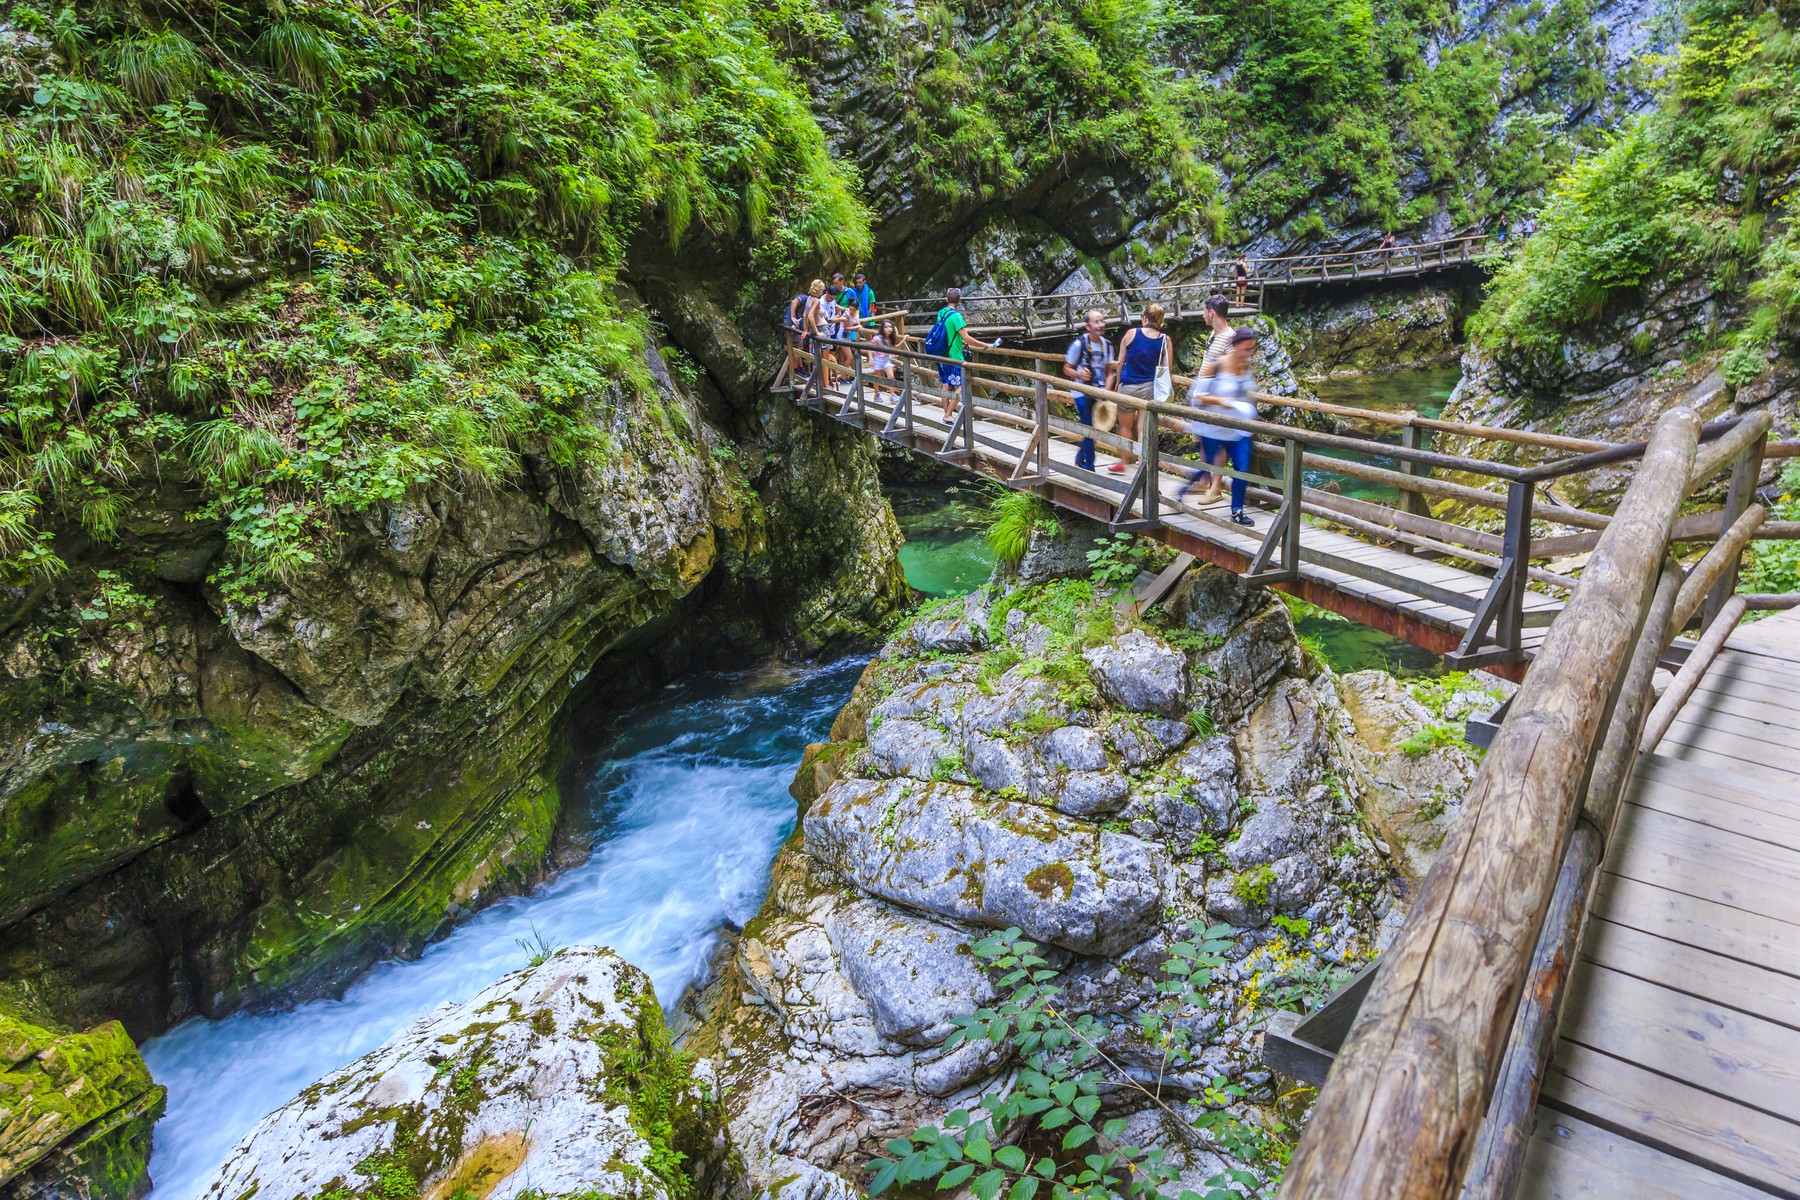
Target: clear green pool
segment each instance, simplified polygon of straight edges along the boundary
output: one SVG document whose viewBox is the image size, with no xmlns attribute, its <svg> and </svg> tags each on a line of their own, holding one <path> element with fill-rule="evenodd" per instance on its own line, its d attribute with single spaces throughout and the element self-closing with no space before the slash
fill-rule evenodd
<svg viewBox="0 0 1800 1200">
<path fill-rule="evenodd" d="M 968 594 L 987 581 L 995 559 L 986 537 L 986 493 L 978 484 L 970 483 L 911 485 L 890 489 L 889 497 L 905 540 L 899 556 L 909 586 L 932 598 Z"/>
</svg>

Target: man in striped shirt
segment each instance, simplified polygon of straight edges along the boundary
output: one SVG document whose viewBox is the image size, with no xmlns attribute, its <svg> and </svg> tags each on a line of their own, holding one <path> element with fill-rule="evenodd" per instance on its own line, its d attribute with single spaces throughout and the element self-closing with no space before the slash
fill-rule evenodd
<svg viewBox="0 0 1800 1200">
<path fill-rule="evenodd" d="M 1204 318 L 1212 331 L 1202 358 L 1202 368 L 1210 366 L 1230 351 L 1235 331 L 1227 319 L 1229 303 L 1223 294 L 1214 293 L 1204 300 Z"/>
</svg>

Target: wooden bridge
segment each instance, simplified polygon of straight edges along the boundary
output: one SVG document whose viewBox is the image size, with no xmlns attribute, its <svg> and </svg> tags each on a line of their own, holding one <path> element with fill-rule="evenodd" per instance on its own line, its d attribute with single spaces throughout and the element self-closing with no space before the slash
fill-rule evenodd
<svg viewBox="0 0 1800 1200">
<path fill-rule="evenodd" d="M 1110 329 L 1135 324 L 1145 304 L 1162 303 L 1173 320 L 1199 319 L 1206 297 L 1218 292 L 1233 301 L 1233 313 L 1261 312 L 1270 289 L 1402 278 L 1463 268 L 1481 261 L 1491 252 L 1490 240 L 1481 233 L 1422 243 L 1384 248 L 1251 259 L 1243 304 L 1235 301 L 1239 284 L 1229 269 L 1223 276 L 1126 288 L 1033 295 L 1023 294 L 976 295 L 965 292 L 962 308 L 976 336 L 1071 336 L 1082 327 L 1088 309 L 1104 312 Z M 908 328 L 929 327 L 945 300 L 940 294 L 883 304 L 884 314 L 903 313 Z"/>
<path fill-rule="evenodd" d="M 1070 383 L 1040 370 L 1044 356 L 1018 353 L 970 365 L 947 396 L 928 356 L 900 353 L 896 380 L 875 379 L 855 360 L 838 381 L 776 382 L 806 407 L 1182 550 L 1228 568 L 1475 665 L 1523 676 L 1458 817 L 1392 948 L 1319 1012 L 1264 1039 L 1272 1066 L 1323 1087 L 1281 1188 L 1283 1200 L 1498 1200 L 1511 1196 L 1687 1200 L 1800 1195 L 1800 611 L 1737 627 L 1752 609 L 1791 610 L 1800 597 L 1736 595 L 1737 562 L 1752 538 L 1800 536 L 1795 524 L 1769 522 L 1754 493 L 1765 457 L 1794 454 L 1795 443 L 1769 443 L 1766 412 L 1706 425 L 1688 408 L 1670 411 L 1647 443 L 1614 445 L 1259 396 L 1265 413 L 1339 415 L 1393 427 L 1398 443 L 1206 414 L 1209 423 L 1246 430 L 1257 450 L 1251 529 L 1177 501 L 1170 484 L 1193 463 L 1161 446 L 1159 435 L 1194 412 Z M 1635 473 L 1613 512 L 1567 508 L 1541 495 L 1547 481 L 1625 465 Z M 1139 412 L 1143 430 L 1135 445 L 1076 424 L 1051 409 L 1073 389 Z M 1123 477 L 1075 468 L 1073 440 L 1087 433 L 1106 451 L 1135 450 L 1139 465 Z M 1428 449 L 1427 434 L 1502 445 L 1532 465 L 1505 464 Z M 1343 497 L 1306 480 L 1322 470 L 1394 488 L 1393 502 Z M 1679 516 L 1692 496 L 1723 484 L 1722 509 Z M 1674 557 L 1681 543 L 1707 546 L 1687 568 Z"/>
</svg>

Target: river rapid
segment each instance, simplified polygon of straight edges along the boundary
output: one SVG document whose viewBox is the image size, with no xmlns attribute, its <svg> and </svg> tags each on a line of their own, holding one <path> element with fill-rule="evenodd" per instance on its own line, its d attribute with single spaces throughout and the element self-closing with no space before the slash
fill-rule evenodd
<svg viewBox="0 0 1800 1200">
<path fill-rule="evenodd" d="M 589 858 L 529 894 L 502 901 L 459 926 L 415 960 L 382 963 L 357 980 L 340 999 L 315 1000 L 281 1011 L 190 1020 L 142 1047 L 154 1078 L 168 1088 L 168 1114 L 157 1124 L 151 1167 L 155 1200 L 191 1200 L 252 1125 L 324 1075 L 358 1058 L 442 1003 L 464 1001 L 493 980 L 527 965 L 538 950 L 576 944 L 607 945 L 647 972 L 666 1006 L 702 973 L 726 921 L 741 926 L 761 905 L 775 852 L 793 827 L 796 809 L 787 788 L 805 744 L 823 739 L 867 659 L 854 657 L 827 665 L 700 676 L 672 687 L 613 721 L 609 739 L 578 757 L 565 779 L 569 824 L 595 847 Z"/>
</svg>

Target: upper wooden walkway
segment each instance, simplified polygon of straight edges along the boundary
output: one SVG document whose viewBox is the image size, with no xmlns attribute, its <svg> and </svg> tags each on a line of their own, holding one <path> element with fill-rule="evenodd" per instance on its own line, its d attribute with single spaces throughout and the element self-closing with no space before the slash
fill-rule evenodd
<svg viewBox="0 0 1800 1200">
<path fill-rule="evenodd" d="M 1394 279 L 1465 268 L 1486 258 L 1492 247 L 1486 235 L 1475 234 L 1396 247 L 1249 259 L 1244 302 L 1236 302 L 1239 283 L 1228 268 L 1224 276 L 1127 288 L 1052 293 L 978 295 L 966 291 L 962 305 L 970 329 L 979 336 L 1038 336 L 1071 335 L 1083 326 L 1088 309 L 1105 313 L 1108 328 L 1128 327 L 1149 302 L 1162 303 L 1173 320 L 1200 317 L 1206 297 L 1217 292 L 1233 300 L 1233 313 L 1260 312 L 1271 289 Z M 893 302 L 882 306 L 886 314 L 903 312 L 909 328 L 928 325 L 945 302 L 942 295 Z"/>
<path fill-rule="evenodd" d="M 1800 612 L 1785 612 L 1737 630 L 1654 747 L 1639 759 L 1604 865 L 1542 1094 L 1519 1195 L 1533 1198 L 1587 1196 L 1642 1200 L 1800 1196 Z"/>
</svg>

